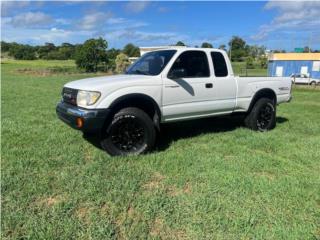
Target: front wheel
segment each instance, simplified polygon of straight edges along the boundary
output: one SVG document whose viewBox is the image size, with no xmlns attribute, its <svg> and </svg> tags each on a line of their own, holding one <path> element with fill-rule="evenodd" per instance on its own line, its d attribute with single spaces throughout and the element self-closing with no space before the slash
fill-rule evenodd
<svg viewBox="0 0 320 240">
<path fill-rule="evenodd" d="M 276 124 L 276 108 L 274 103 L 271 99 L 265 98 L 260 98 L 254 105 L 252 109 L 248 114 L 245 119 L 245 125 L 249 128 L 253 130 L 260 131 L 266 131 L 270 130 L 274 128 Z"/>
<path fill-rule="evenodd" d="M 131 154 L 136 155 L 141 154 L 146 152 L 152 148 L 155 142 L 156 133 L 154 125 L 152 121 L 148 115 L 143 111 L 137 108 L 130 107 L 122 109 L 114 115 L 112 121 L 106 129 L 104 133 L 102 138 L 101 143 L 102 148 L 112 156 L 121 155 L 129 155 Z"/>
</svg>

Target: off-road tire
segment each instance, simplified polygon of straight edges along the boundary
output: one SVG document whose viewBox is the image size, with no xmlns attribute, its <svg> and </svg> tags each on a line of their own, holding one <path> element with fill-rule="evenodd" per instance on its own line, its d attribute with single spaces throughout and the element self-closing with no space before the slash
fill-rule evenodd
<svg viewBox="0 0 320 240">
<path fill-rule="evenodd" d="M 132 107 L 128 107 L 120 110 L 113 117 L 111 123 L 107 126 L 102 134 L 101 141 L 101 147 L 108 153 L 112 156 L 125 155 L 137 155 L 142 154 L 150 150 L 154 145 L 156 137 L 156 132 L 154 124 L 150 118 L 145 112 L 140 109 Z M 136 145 L 132 143 L 136 141 Z"/>
<path fill-rule="evenodd" d="M 262 131 L 262 132 L 270 130 L 276 127 L 276 107 L 274 103 L 275 102 L 270 99 L 266 98 L 260 98 L 254 105 L 251 110 L 247 115 L 245 118 L 244 122 L 246 127 L 253 130 L 258 131 Z M 264 118 L 268 119 L 270 120 L 265 120 Z M 263 125 L 262 122 L 266 122 Z M 268 116 L 269 117 L 264 117 L 264 116 Z"/>
</svg>

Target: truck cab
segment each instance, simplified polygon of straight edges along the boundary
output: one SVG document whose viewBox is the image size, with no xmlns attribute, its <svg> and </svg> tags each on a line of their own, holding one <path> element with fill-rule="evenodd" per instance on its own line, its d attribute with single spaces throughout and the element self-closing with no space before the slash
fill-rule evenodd
<svg viewBox="0 0 320 240">
<path fill-rule="evenodd" d="M 157 132 L 161 131 L 161 125 L 169 122 L 236 113 L 241 113 L 245 115 L 245 125 L 254 130 L 265 131 L 275 128 L 276 105 L 291 100 L 291 79 L 278 77 L 241 77 L 235 76 L 226 52 L 218 49 L 203 48 L 168 47 L 168 48 L 146 53 L 132 65 L 128 69 L 123 75 L 107 76 L 86 79 L 70 82 L 65 85 L 62 92 L 62 100 L 57 106 L 57 113 L 60 119 L 72 127 L 87 132 L 97 132 L 101 137 L 101 145 L 110 155 L 140 154 L 150 150 L 154 144 Z"/>
</svg>

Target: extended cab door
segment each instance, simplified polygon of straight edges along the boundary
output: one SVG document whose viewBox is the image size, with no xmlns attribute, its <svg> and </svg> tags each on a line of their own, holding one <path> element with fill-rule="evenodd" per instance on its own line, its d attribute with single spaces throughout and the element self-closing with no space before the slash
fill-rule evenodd
<svg viewBox="0 0 320 240">
<path fill-rule="evenodd" d="M 210 53 L 200 50 L 188 50 L 181 53 L 175 60 L 168 73 L 163 76 L 163 100 L 162 108 L 164 120 L 171 120 L 202 116 L 208 116 L 223 112 L 230 112 L 234 109 L 236 93 L 236 84 L 233 76 L 221 76 L 215 77 L 213 72 L 212 59 Z"/>
<path fill-rule="evenodd" d="M 237 81 L 233 73 L 231 64 L 226 53 L 221 51 L 212 51 L 210 54 L 213 71 L 213 78 L 214 84 L 213 82 L 214 94 L 213 98 L 214 104 L 213 103 L 214 111 L 225 112 L 232 112 L 234 109 L 236 104 L 237 90 Z"/>
</svg>

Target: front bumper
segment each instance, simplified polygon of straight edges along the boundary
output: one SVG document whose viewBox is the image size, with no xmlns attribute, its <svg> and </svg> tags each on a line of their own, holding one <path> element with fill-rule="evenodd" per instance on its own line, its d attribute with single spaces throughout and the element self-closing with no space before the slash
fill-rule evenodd
<svg viewBox="0 0 320 240">
<path fill-rule="evenodd" d="M 101 130 L 110 112 L 110 109 L 85 109 L 72 105 L 66 103 L 62 101 L 57 104 L 56 108 L 56 112 L 59 118 L 64 122 L 73 128 L 80 130 L 84 132 L 97 132 Z M 81 121 L 82 123 L 81 127 L 79 126 L 78 121 Z"/>
</svg>

